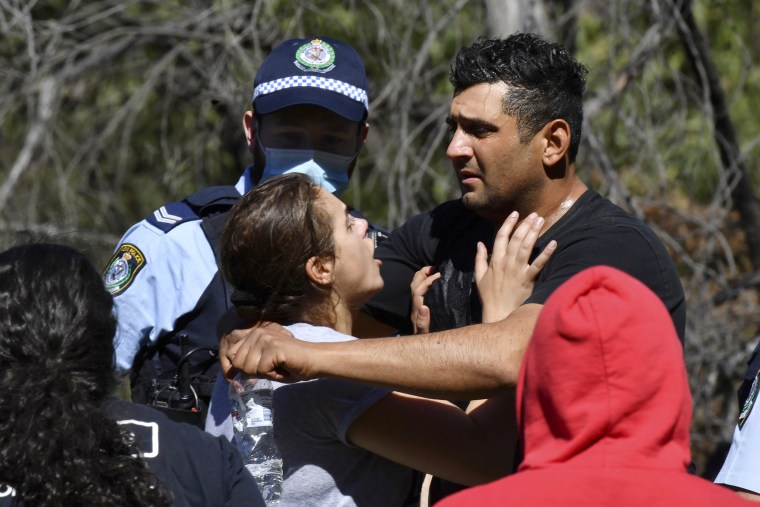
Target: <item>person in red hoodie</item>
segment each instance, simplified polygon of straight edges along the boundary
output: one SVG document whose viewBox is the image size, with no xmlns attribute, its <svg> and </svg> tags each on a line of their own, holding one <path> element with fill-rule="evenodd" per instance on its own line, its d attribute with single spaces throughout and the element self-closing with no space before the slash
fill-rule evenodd
<svg viewBox="0 0 760 507">
<path fill-rule="evenodd" d="M 507 505 L 553 506 L 662 506 L 666 505 L 713 506 L 751 505 L 732 492 L 686 472 L 691 459 L 689 434 L 692 411 L 692 401 L 681 346 L 671 318 L 660 299 L 638 280 L 612 267 L 596 266 L 574 275 L 549 298 L 539 317 L 520 372 L 517 396 L 518 421 L 523 457 L 518 473 L 483 486 L 468 489 L 437 503 L 436 507 Z"/>
</svg>

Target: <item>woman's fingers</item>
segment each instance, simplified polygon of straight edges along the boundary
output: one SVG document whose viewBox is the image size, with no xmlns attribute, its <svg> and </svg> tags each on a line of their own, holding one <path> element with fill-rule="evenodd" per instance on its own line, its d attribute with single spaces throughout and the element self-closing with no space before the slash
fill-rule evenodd
<svg viewBox="0 0 760 507">
<path fill-rule="evenodd" d="M 424 305 L 424 297 L 433 283 L 440 278 L 441 274 L 435 271 L 432 266 L 425 266 L 416 272 L 411 285 L 412 306 L 411 317 L 413 328 L 415 334 L 420 334 L 429 332 L 430 318 L 430 312 L 428 307 Z"/>
</svg>

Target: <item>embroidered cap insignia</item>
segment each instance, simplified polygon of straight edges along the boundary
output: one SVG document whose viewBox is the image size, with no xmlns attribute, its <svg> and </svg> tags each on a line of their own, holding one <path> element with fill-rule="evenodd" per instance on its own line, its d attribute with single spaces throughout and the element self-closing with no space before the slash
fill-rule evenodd
<svg viewBox="0 0 760 507">
<path fill-rule="evenodd" d="M 315 39 L 310 42 L 299 47 L 296 51 L 296 59 L 294 64 L 304 71 L 313 71 L 322 73 L 326 73 L 334 68 L 335 52 L 331 45 L 319 39 Z"/>
<path fill-rule="evenodd" d="M 104 274 L 104 280 L 106 288 L 113 296 L 117 296 L 125 290 L 131 285 L 139 271 L 143 268 L 146 263 L 145 257 L 137 247 L 131 244 L 126 243 L 121 245 L 109 262 Z"/>
</svg>

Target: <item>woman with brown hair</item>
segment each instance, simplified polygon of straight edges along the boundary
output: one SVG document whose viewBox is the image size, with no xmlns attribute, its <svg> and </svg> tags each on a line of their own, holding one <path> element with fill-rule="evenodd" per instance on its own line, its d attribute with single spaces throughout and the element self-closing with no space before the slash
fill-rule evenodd
<svg viewBox="0 0 760 507">
<path fill-rule="evenodd" d="M 446 401 L 426 399 L 336 379 L 322 379 L 292 384 L 276 384 L 273 403 L 275 440 L 282 456 L 284 476 L 281 506 L 327 505 L 404 506 L 415 469 L 464 484 L 481 484 L 510 473 L 515 445 L 504 425 L 515 418 L 513 399 L 488 401 L 469 413 Z M 224 274 L 237 290 L 232 297 L 238 313 L 249 324 L 266 321 L 280 323 L 299 339 L 311 342 L 336 342 L 356 339 L 350 335 L 355 314 L 383 284 L 372 241 L 366 236 L 367 221 L 352 216 L 345 204 L 301 175 L 287 175 L 271 179 L 242 197 L 231 210 L 222 239 L 221 257 Z M 535 276 L 551 253 L 549 248 L 529 268 L 510 272 L 515 282 L 507 284 L 511 298 L 499 302 L 515 308 L 528 296 Z M 226 387 L 220 386 L 212 399 L 212 417 L 227 408 Z M 503 410 L 504 415 L 498 428 L 484 427 L 485 414 Z M 531 248 L 520 249 L 515 265 L 524 268 Z M 535 241 L 535 235 L 521 235 L 526 243 Z M 485 251 L 478 254 L 485 263 Z M 511 230 L 516 218 L 507 225 Z"/>
</svg>

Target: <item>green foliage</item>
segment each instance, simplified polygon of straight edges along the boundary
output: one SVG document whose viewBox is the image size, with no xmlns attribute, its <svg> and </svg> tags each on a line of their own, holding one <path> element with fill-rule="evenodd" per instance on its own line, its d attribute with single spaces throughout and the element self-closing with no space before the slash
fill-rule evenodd
<svg viewBox="0 0 760 507">
<path fill-rule="evenodd" d="M 51 1 L 33 3 L 30 19 L 35 36 L 32 43 L 23 27 L 24 11 L 4 12 L 9 27 L 0 42 L 0 74 L 7 99 L 0 104 L 3 167 L 12 167 L 37 112 L 33 89 L 44 75 L 58 77 L 54 119 L 44 145 L 37 150 L 25 177 L 4 210 L 6 221 L 55 220 L 64 216 L 66 223 L 117 233 L 167 199 L 177 198 L 201 186 L 231 182 L 250 159 L 240 130 L 240 116 L 247 106 L 253 73 L 272 45 L 290 36 L 325 35 L 350 41 L 364 57 L 371 84 L 371 136 L 356 173 L 362 184 L 353 186 L 346 199 L 378 219 L 394 226 L 412 213 L 458 194 L 444 153 L 446 138 L 441 129 L 451 91 L 447 79 L 449 61 L 458 49 L 485 32 L 488 18 L 481 2 L 442 2 L 289 0 L 201 2 L 111 1 L 95 3 Z M 699 203 L 710 201 L 721 163 L 712 150 L 712 130 L 699 95 L 699 76 L 694 75 L 673 27 L 664 35 L 657 54 L 636 70 L 621 95 L 589 123 L 600 134 L 610 160 L 635 195 L 680 186 Z M 760 178 L 756 154 L 760 125 L 754 117 L 760 73 L 753 41 L 757 29 L 749 21 L 760 8 L 754 2 L 695 1 L 694 12 L 702 26 L 720 72 L 740 141 L 747 147 L 746 160 L 755 178 Z M 590 69 L 588 95 L 591 99 L 627 69 L 638 43 L 652 24 L 654 11 L 633 2 L 594 2 L 578 10 L 577 55 Z M 67 193 L 53 186 L 33 185 L 35 181 L 57 181 L 105 200 L 94 215 L 91 204 L 50 205 Z M 40 199 L 48 205 L 30 210 L 30 199 Z"/>
</svg>

